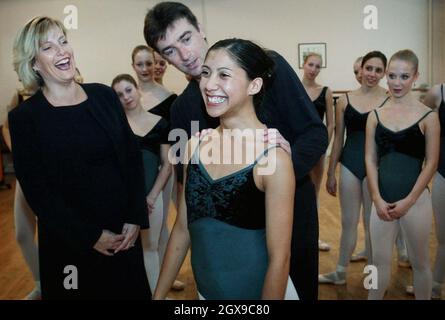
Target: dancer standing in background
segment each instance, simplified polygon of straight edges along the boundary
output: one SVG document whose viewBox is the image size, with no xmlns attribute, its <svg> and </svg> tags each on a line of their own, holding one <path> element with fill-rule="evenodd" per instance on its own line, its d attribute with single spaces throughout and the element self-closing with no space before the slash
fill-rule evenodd
<svg viewBox="0 0 445 320">
<path fill-rule="evenodd" d="M 16 238 L 23 256 L 32 275 L 35 283 L 34 289 L 24 298 L 27 300 L 41 300 L 41 291 L 38 254 L 38 246 L 35 237 L 36 237 L 37 219 L 34 213 L 29 206 L 23 194 L 23 192 L 18 181 L 16 181 L 14 201 L 14 218 Z M 15 108 L 32 95 L 24 89 L 21 89 L 14 95 L 8 108 L 8 112 Z M 9 122 L 6 120 L 2 128 L 4 140 L 8 148 L 12 151 L 10 131 L 9 128 Z"/>
<path fill-rule="evenodd" d="M 143 108 L 153 114 L 161 116 L 170 124 L 170 111 L 172 104 L 178 96 L 169 91 L 162 85 L 155 81 L 155 77 L 159 75 L 158 79 L 162 79 L 163 73 L 157 66 L 154 50 L 146 45 L 139 45 L 134 48 L 132 54 L 132 66 L 137 76 L 137 87 L 140 93 L 141 104 Z M 158 243 L 159 248 L 154 249 L 158 251 L 161 264 L 165 252 L 169 234 L 167 223 L 169 210 L 169 206 L 173 188 L 173 178 L 170 178 L 164 186 L 162 196 L 163 225 L 161 229 L 161 237 Z M 176 280 L 171 289 L 180 290 L 184 289 L 184 283 Z"/>
<path fill-rule="evenodd" d="M 353 65 L 353 72 L 358 83 L 361 85 L 362 77 L 362 61 L 363 57 L 361 56 L 357 58 Z"/>
<path fill-rule="evenodd" d="M 146 110 L 148 110 L 159 104 L 168 98 L 173 99 L 177 97 L 160 84 L 154 80 L 155 68 L 154 50 L 145 45 L 139 45 L 134 48 L 132 54 L 132 66 L 136 74 L 138 87 L 141 94 L 141 101 L 142 107 Z M 169 120 L 169 113 L 166 119 Z M 169 107 L 168 110 L 164 110 L 169 112 Z"/>
<path fill-rule="evenodd" d="M 445 105 L 444 84 L 439 84 L 432 87 L 427 96 L 425 103 L 430 107 L 438 112 L 441 127 L 440 140 L 440 153 L 438 167 L 437 171 L 434 177 L 432 189 L 432 201 L 435 219 L 436 229 L 436 234 L 438 243 L 433 273 L 432 295 L 432 299 L 441 299 L 442 287 L 445 277 Z"/>
<path fill-rule="evenodd" d="M 129 123 L 139 143 L 143 158 L 144 165 L 145 189 L 150 225 L 150 229 L 141 231 L 141 235 L 144 253 L 144 262 L 151 289 L 154 292 L 159 276 L 159 272 L 165 252 L 163 251 L 168 240 L 168 233 L 167 224 L 163 209 L 162 190 L 170 177 L 172 169 L 168 159 L 169 141 L 168 143 L 169 122 L 165 119 L 155 114 L 145 111 L 140 104 L 140 94 L 135 81 L 129 74 L 121 74 L 114 78 L 111 86 L 116 92 L 121 102 L 127 117 Z"/>
<path fill-rule="evenodd" d="M 396 243 L 397 250 L 398 254 L 398 265 L 402 267 L 410 267 L 409 259 L 408 258 L 406 246 L 403 235 L 403 232 L 400 230 L 397 236 Z M 357 253 L 352 255 L 350 261 L 353 262 L 366 261 L 371 254 L 366 251 L 370 248 L 365 245 L 365 248 Z M 353 71 L 357 81 L 361 84 L 362 78 L 362 69 L 361 65 L 362 63 L 363 57 L 358 57 L 353 65 Z M 365 210 L 362 208 L 363 217 L 365 233 L 366 234 Z"/>
<path fill-rule="evenodd" d="M 334 142 L 327 173 L 326 187 L 329 194 L 336 197 L 337 191 L 337 181 L 335 175 L 337 163 L 341 161 L 339 190 L 342 221 L 342 229 L 339 254 L 336 270 L 332 272 L 319 275 L 319 283 L 323 283 L 340 285 L 346 283 L 346 270 L 356 244 L 357 236 L 357 228 L 362 206 L 364 211 L 366 253 L 371 254 L 369 235 L 369 218 L 371 206 L 371 201 L 368 191 L 364 158 L 366 121 L 369 113 L 374 109 L 383 105 L 388 98 L 385 89 L 379 86 L 379 82 L 383 78 L 387 61 L 385 55 L 378 51 L 372 51 L 363 57 L 362 64 L 362 83 L 361 87 L 340 98 L 336 108 L 336 125 Z M 344 133 L 346 127 L 347 135 L 345 144 L 343 146 Z M 372 260 L 368 256 L 368 261 Z"/>
<path fill-rule="evenodd" d="M 334 111 L 333 106 L 333 98 L 331 90 L 326 86 L 322 86 L 316 82 L 316 79 L 322 66 L 322 56 L 316 53 L 308 53 L 304 59 L 303 67 L 304 73 L 302 83 L 306 91 L 313 103 L 322 121 L 326 119 L 325 121 L 328 133 L 328 140 L 330 143 L 334 128 L 334 119 L 333 115 Z M 318 206 L 319 192 L 321 183 L 324 172 L 325 159 L 325 155 L 323 155 L 316 166 L 312 170 L 310 173 L 311 178 L 314 184 L 317 198 L 317 204 Z M 318 242 L 319 251 L 329 251 L 330 248 L 329 244 L 319 239 Z"/>
<path fill-rule="evenodd" d="M 413 272 L 415 299 L 431 299 L 432 277 L 430 266 L 428 245 L 432 219 L 432 204 L 428 185 L 437 169 L 440 143 L 440 125 L 437 113 L 421 103 L 411 94 L 411 89 L 418 76 L 418 57 L 410 50 L 400 50 L 391 57 L 387 72 L 388 87 L 392 97 L 382 109 L 376 110 L 369 116 L 366 131 L 366 165 L 373 204 L 372 208 L 370 229 L 371 233 L 373 263 L 378 269 L 378 282 L 376 288 L 369 289 L 368 300 L 382 299 L 390 281 L 392 254 L 395 241 L 399 228 L 403 229 Z"/>
<path fill-rule="evenodd" d="M 165 73 L 167 69 L 168 63 L 158 52 L 154 51 L 153 50 L 154 58 L 154 80 L 161 85 L 164 85 L 163 80 Z"/>
</svg>

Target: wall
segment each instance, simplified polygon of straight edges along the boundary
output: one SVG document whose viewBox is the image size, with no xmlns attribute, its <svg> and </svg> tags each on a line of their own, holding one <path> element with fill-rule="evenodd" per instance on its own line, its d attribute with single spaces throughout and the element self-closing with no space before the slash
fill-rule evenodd
<svg viewBox="0 0 445 320">
<path fill-rule="evenodd" d="M 327 69 L 322 70 L 319 80 L 337 90 L 348 89 L 356 85 L 352 76 L 352 62 L 359 56 L 371 50 L 378 49 L 385 53 L 388 57 L 396 51 L 403 48 L 412 48 L 420 57 L 422 74 L 420 81 L 426 81 L 426 76 L 428 60 L 428 1 L 408 0 L 375 0 L 329 1 L 323 0 L 301 1 L 272 1 L 262 2 L 258 5 L 258 1 L 252 0 L 239 1 L 233 0 L 218 1 L 212 0 L 206 2 L 208 25 L 207 29 L 211 40 L 231 36 L 243 37 L 257 40 L 265 46 L 276 50 L 283 54 L 296 69 L 298 65 L 297 50 L 297 44 L 307 42 L 327 42 Z M 378 30 L 365 30 L 363 26 L 363 20 L 365 16 L 363 12 L 364 7 L 369 4 L 377 6 L 378 12 Z M 301 69 L 297 72 L 302 75 Z"/>
<path fill-rule="evenodd" d="M 445 82 L 445 0 L 432 0 L 431 12 L 432 16 L 431 29 L 432 27 L 431 41 L 431 67 L 431 79 L 432 84 Z"/>
<path fill-rule="evenodd" d="M 125 1 L 113 0 L 0 0 L 0 37 L 1 41 L 0 52 L 0 124 L 6 117 L 6 107 L 15 91 L 20 85 L 12 66 L 12 48 L 14 39 L 19 29 L 31 18 L 38 15 L 47 15 L 63 21 L 66 15 L 62 12 L 66 6 L 72 4 L 78 8 L 78 30 L 68 30 L 68 38 L 74 49 L 77 64 L 86 82 L 101 82 L 109 85 L 114 76 L 120 73 L 129 73 L 134 75 L 131 65 L 131 52 L 136 45 L 146 44 L 143 35 L 143 24 L 145 15 L 149 8 L 159 1 L 141 0 L 131 0 Z M 187 82 L 184 76 L 173 67 L 168 67 L 164 82 L 169 89 L 178 93 L 182 91 Z M 199 19 L 202 19 L 201 1 L 192 1 L 182 1 L 193 10 Z"/>
<path fill-rule="evenodd" d="M 297 47 L 299 43 L 310 42 L 327 42 L 327 68 L 322 70 L 318 80 L 336 90 L 342 90 L 356 87 L 352 72 L 352 63 L 356 57 L 370 50 L 379 49 L 389 56 L 400 48 L 412 48 L 419 55 L 421 76 L 418 83 L 427 82 L 430 76 L 428 72 L 429 56 L 428 48 L 429 30 L 428 0 L 342 0 L 338 1 L 324 0 L 277 0 L 273 1 L 251 0 L 189 0 L 184 2 L 193 10 L 203 25 L 210 44 L 220 39 L 228 37 L 237 37 L 253 39 L 264 46 L 280 52 L 297 71 L 300 77 L 302 73 L 298 68 Z M 16 74 L 12 71 L 12 43 L 18 29 L 34 15 L 45 14 L 63 20 L 65 16 L 63 10 L 66 5 L 73 4 L 78 8 L 78 30 L 69 30 L 69 38 L 75 50 L 77 63 L 86 81 L 109 83 L 116 74 L 124 72 L 132 72 L 130 64 L 130 54 L 133 47 L 144 42 L 142 32 L 144 16 L 148 9 L 159 1 L 147 0 L 67 0 L 1 0 L 0 5 L 0 122 L 5 118 L 5 107 L 14 91 L 19 85 Z M 186 84 L 185 77 L 171 67 L 167 71 L 165 85 L 172 90 L 180 93 Z M 362 12 L 366 5 L 375 5 L 378 10 L 378 30 L 364 30 L 363 21 L 366 15 Z"/>
</svg>

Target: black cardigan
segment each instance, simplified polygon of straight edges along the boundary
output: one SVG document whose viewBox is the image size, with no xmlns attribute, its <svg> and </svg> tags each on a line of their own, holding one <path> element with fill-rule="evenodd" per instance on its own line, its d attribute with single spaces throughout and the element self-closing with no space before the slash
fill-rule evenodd
<svg viewBox="0 0 445 320">
<path fill-rule="evenodd" d="M 13 148 L 14 166 L 17 178 L 21 185 L 26 199 L 38 218 L 40 224 L 74 247 L 80 249 L 91 249 L 102 234 L 102 229 L 76 214 L 75 210 L 67 206 L 57 190 L 52 190 L 48 181 L 49 170 L 58 170 L 51 166 L 51 159 L 46 159 L 40 151 L 40 146 L 46 143 L 39 134 L 42 128 L 41 120 L 46 101 L 42 92 L 38 92 L 9 113 L 9 121 Z M 127 198 L 128 202 L 127 218 L 125 222 L 138 225 L 142 228 L 149 228 L 148 217 L 144 191 L 144 178 L 141 154 L 116 93 L 109 87 L 99 84 L 83 84 L 82 86 L 89 99 L 88 110 L 112 141 L 121 172 L 126 184 L 126 194 L 118 195 Z"/>
</svg>

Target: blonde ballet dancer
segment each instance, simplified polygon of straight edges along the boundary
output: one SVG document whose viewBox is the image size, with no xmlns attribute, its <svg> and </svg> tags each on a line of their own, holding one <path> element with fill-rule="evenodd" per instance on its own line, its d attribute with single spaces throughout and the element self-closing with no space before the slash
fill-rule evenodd
<svg viewBox="0 0 445 320">
<path fill-rule="evenodd" d="M 305 56 L 303 67 L 304 73 L 302 83 L 306 91 L 313 103 L 321 120 L 327 119 L 325 121 L 328 133 L 328 141 L 331 141 L 334 127 L 333 108 L 333 99 L 331 90 L 327 86 L 323 86 L 317 83 L 316 79 L 320 72 L 322 64 L 322 56 L 316 53 L 310 53 Z M 315 187 L 317 200 L 317 206 L 318 204 L 318 200 L 320 187 L 324 171 L 325 161 L 325 155 L 322 156 L 316 166 L 311 170 L 310 175 Z M 319 251 L 329 251 L 330 248 L 329 244 L 319 239 L 318 242 Z"/>
</svg>

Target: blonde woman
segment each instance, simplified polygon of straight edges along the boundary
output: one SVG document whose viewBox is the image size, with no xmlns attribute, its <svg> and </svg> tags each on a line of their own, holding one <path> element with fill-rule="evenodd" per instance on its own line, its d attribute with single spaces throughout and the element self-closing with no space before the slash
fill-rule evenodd
<svg viewBox="0 0 445 320">
<path fill-rule="evenodd" d="M 323 86 L 316 82 L 316 79 L 320 72 L 322 65 L 322 56 L 316 53 L 310 53 L 305 56 L 303 67 L 304 73 L 302 83 L 306 91 L 314 105 L 321 120 L 325 120 L 328 133 L 328 141 L 331 141 L 334 128 L 334 120 L 333 115 L 334 111 L 333 106 L 333 98 L 331 90 L 327 86 Z M 325 155 L 323 155 L 315 167 L 311 170 L 310 175 L 315 187 L 317 200 L 317 205 L 320 187 L 324 171 L 325 159 Z M 318 240 L 319 251 L 329 251 L 330 247 L 329 244 L 321 240 Z"/>
<path fill-rule="evenodd" d="M 139 235 L 140 228 L 148 228 L 147 206 L 145 200 L 142 162 L 140 153 L 117 96 L 111 88 L 98 84 L 80 84 L 75 81 L 76 67 L 73 49 L 68 41 L 65 26 L 59 21 L 43 15 L 32 19 L 21 29 L 14 44 L 14 66 L 25 89 L 36 93 L 8 114 L 15 171 L 29 205 L 38 218 L 39 254 L 42 299 L 149 299 L 151 295 L 142 258 L 142 247 Z M 67 290 L 64 285 L 67 272 L 76 273 L 81 277 L 71 283 L 77 290 Z"/>
<path fill-rule="evenodd" d="M 366 165 L 369 187 L 373 203 L 370 228 L 372 247 L 373 264 L 378 268 L 378 281 L 376 289 L 370 289 L 368 295 L 369 300 L 383 299 L 390 280 L 393 247 L 399 228 L 403 231 L 413 271 L 414 291 L 416 299 L 431 299 L 432 277 L 429 260 L 428 244 L 432 221 L 432 205 L 428 185 L 436 171 L 439 157 L 440 125 L 437 113 L 421 103 L 411 94 L 411 89 L 418 76 L 418 57 L 410 50 L 400 50 L 391 57 L 386 75 L 391 98 L 384 107 L 371 113 L 368 119 L 366 131 Z"/>
</svg>

